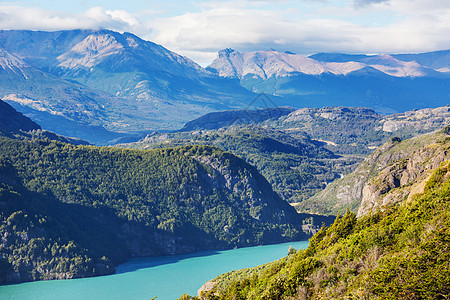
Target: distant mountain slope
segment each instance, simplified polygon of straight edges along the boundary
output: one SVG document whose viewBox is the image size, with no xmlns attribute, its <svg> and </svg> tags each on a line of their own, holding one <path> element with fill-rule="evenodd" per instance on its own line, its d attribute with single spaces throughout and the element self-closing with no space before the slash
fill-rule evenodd
<svg viewBox="0 0 450 300">
<path fill-rule="evenodd" d="M 276 128 L 289 134 L 294 137 L 298 134 L 303 135 L 306 131 L 313 139 L 323 142 L 328 149 L 334 152 L 341 154 L 366 154 L 372 152 L 374 147 L 378 146 L 381 141 L 386 136 L 383 131 L 377 130 L 383 117 L 372 109 L 361 107 L 324 107 L 322 108 L 302 108 L 295 111 L 274 121 L 269 121 L 264 124 L 270 128 Z"/>
<path fill-rule="evenodd" d="M 300 109 L 278 119 L 264 122 L 263 126 L 280 130 L 289 134 L 294 137 L 298 133 L 302 136 L 305 132 L 314 139 L 324 142 L 327 149 L 340 154 L 361 154 L 366 155 L 385 142 L 392 136 L 397 136 L 403 139 L 410 138 L 425 133 L 434 131 L 450 124 L 450 110 L 448 106 L 434 108 L 429 108 L 404 112 L 399 114 L 383 115 L 376 113 L 373 109 L 358 107 L 339 107 L 305 108 Z"/>
<path fill-rule="evenodd" d="M 0 99 L 0 136 L 5 136 L 5 137 L 31 140 L 36 139 L 47 139 L 64 142 L 77 145 L 86 145 L 90 143 L 80 139 L 67 137 L 55 134 L 55 133 L 41 129 L 41 127 L 30 119 L 14 109 L 14 108 Z"/>
<path fill-rule="evenodd" d="M 410 54 L 393 54 L 389 56 L 403 62 L 415 62 L 423 66 L 437 71 L 446 73 L 450 71 L 450 50 L 444 50 L 438 51 L 424 53 Z M 347 62 L 365 62 L 378 56 L 374 55 L 333 53 L 332 53 L 320 53 L 309 56 L 309 58 L 319 61 L 324 62 L 338 62 L 342 63 Z"/>
<path fill-rule="evenodd" d="M 269 94 L 280 97 L 278 105 L 288 105 L 294 107 L 359 106 L 370 107 L 379 112 L 386 114 L 430 107 L 438 107 L 448 104 L 450 91 L 450 74 L 448 70 L 450 65 L 445 52 L 441 53 L 420 54 L 411 56 L 379 55 L 319 54 L 308 57 L 287 52 L 269 51 L 241 52 L 231 49 L 220 50 L 218 56 L 207 69 L 223 77 L 240 79 L 241 85 L 254 92 Z M 414 58 L 424 62 L 424 66 L 413 59 Z"/>
<path fill-rule="evenodd" d="M 66 136 L 74 136 L 86 139 L 99 144 L 106 144 L 110 141 L 128 135 L 124 133 L 115 134 L 106 129 L 122 131 L 130 129 L 130 123 L 136 122 L 136 118 L 132 118 L 122 112 L 130 112 L 136 109 L 134 105 L 124 103 L 125 100 L 74 82 L 64 80 L 59 77 L 40 70 L 30 65 L 21 59 L 4 50 L 0 49 L 0 98 L 6 101 L 16 109 L 31 117 L 42 125 L 44 129 L 50 130 Z"/>
<path fill-rule="evenodd" d="M 429 107 L 438 107 L 448 104 L 450 91 L 450 76 L 448 72 L 448 51 L 410 55 L 369 55 L 319 54 L 308 57 L 287 52 L 263 51 L 243 53 L 231 49 L 221 50 L 217 58 L 206 70 L 187 58 L 172 52 L 161 46 L 128 33 L 120 33 L 108 30 L 75 30 L 50 32 L 36 31 L 2 30 L 0 34 L 0 97 L 28 116 L 32 116 L 44 128 L 64 135 L 80 137 L 98 144 L 113 144 L 123 138 L 128 139 L 153 131 L 166 131 L 179 129 L 186 123 L 210 112 L 245 108 L 261 93 L 272 95 L 273 106 L 306 107 L 341 106 L 370 107 L 381 113 L 394 113 Z"/>
<path fill-rule="evenodd" d="M 402 61 L 414 61 L 422 65 L 433 69 L 442 72 L 450 72 L 450 50 L 444 50 L 442 51 L 438 51 L 425 53 L 413 54 L 397 54 L 392 56 Z"/>
<path fill-rule="evenodd" d="M 94 125 L 103 125 L 105 120 L 104 117 L 106 113 L 104 107 L 106 103 L 111 102 L 111 97 L 95 93 L 86 87 L 62 80 L 56 76 L 44 72 L 28 64 L 21 59 L 4 50 L 0 50 L 0 60 L 3 62 L 0 65 L 0 73 L 1 95 L 3 99 L 27 106 L 38 111 L 45 111 L 51 114 L 63 116 L 72 120 L 76 118 L 81 122 L 88 122 Z"/>
<path fill-rule="evenodd" d="M 186 123 L 181 131 L 205 130 L 217 129 L 233 125 L 257 124 L 267 120 L 275 120 L 294 111 L 295 109 L 287 107 L 280 107 L 278 108 L 267 108 L 255 110 L 237 110 L 217 112 L 212 112 Z"/>
<path fill-rule="evenodd" d="M 2 208 L 0 231 L 3 238 L 0 242 L 0 281 L 5 282 L 81 277 L 113 273 L 113 267 L 128 257 L 176 254 L 208 249 L 220 249 L 301 239 L 308 236 L 300 230 L 305 219 L 316 218 L 317 225 L 330 219 L 299 214 L 273 191 L 269 183 L 251 166 L 238 157 L 215 148 L 203 146 L 194 146 L 148 151 L 127 150 L 109 147 L 77 146 L 48 141 L 21 141 L 0 137 L 0 203 Z"/>
<path fill-rule="evenodd" d="M 0 130 L 6 133 L 15 133 L 21 131 L 39 130 L 41 127 L 30 119 L 26 117 L 22 114 L 18 112 L 12 107 L 0 99 Z"/>
<path fill-rule="evenodd" d="M 258 170 L 272 185 L 275 191 L 285 200 L 292 204 L 303 200 L 322 190 L 326 185 L 336 179 L 343 173 L 347 173 L 353 170 L 352 166 L 359 162 L 362 158 L 348 157 L 339 157 L 323 147 L 321 143 L 314 141 L 306 134 L 298 132 L 293 136 L 288 133 L 273 129 L 268 129 L 256 126 L 235 126 L 214 130 L 198 130 L 183 132 L 158 134 L 158 133 L 149 134 L 146 138 L 138 142 L 120 145 L 122 147 L 140 149 L 155 149 L 187 145 L 211 145 L 232 153 L 244 159 L 249 163 L 255 166 Z"/>
<path fill-rule="evenodd" d="M 215 146 L 238 155 L 257 168 L 267 179 L 278 193 L 300 211 L 311 211 L 330 214 L 329 206 L 323 205 L 328 209 L 316 210 L 316 203 L 307 199 L 325 188 L 329 191 L 333 181 L 354 171 L 361 162 L 378 147 L 394 136 L 406 139 L 434 131 L 450 124 L 450 107 L 444 107 L 410 111 L 398 114 L 383 116 L 368 108 L 356 107 L 325 107 L 323 108 L 303 108 L 277 118 L 271 118 L 257 122 L 257 118 L 248 118 L 253 115 L 259 116 L 262 111 L 238 111 L 211 113 L 186 125 L 191 131 L 167 133 L 152 133 L 138 142 L 119 145 L 126 148 L 150 149 L 199 144 Z M 253 122 L 251 126 L 237 125 L 230 120 L 241 115 Z M 344 198 L 353 193 L 353 188 L 339 193 Z M 356 182 L 347 185 L 357 187 Z M 335 195 L 323 197 L 333 199 Z M 338 213 L 336 208 L 332 213 Z M 356 206 L 351 208 L 358 211 Z"/>
<path fill-rule="evenodd" d="M 301 141 L 306 133 L 313 139 L 322 143 L 328 149 L 339 154 L 348 154 L 367 155 L 394 135 L 404 139 L 410 138 L 425 133 L 431 132 L 450 124 L 450 107 L 446 106 L 435 108 L 429 108 L 418 110 L 413 110 L 402 113 L 386 115 L 382 115 L 369 108 L 361 107 L 338 107 L 302 108 L 277 118 L 268 116 L 267 120 L 252 116 L 265 111 L 236 111 L 243 114 L 243 121 L 247 118 L 255 125 L 272 130 L 280 131 L 295 139 L 297 135 Z M 226 128 L 234 124 L 232 119 L 241 116 L 226 112 L 209 113 L 200 118 L 187 123 L 185 127 L 191 130 L 206 130 Z"/>
<path fill-rule="evenodd" d="M 62 117 L 69 121 L 64 123 L 66 132 L 75 131 L 71 122 L 78 124 L 78 130 L 88 132 L 83 126 L 100 126 L 111 131 L 130 133 L 137 133 L 150 130 L 166 130 L 179 128 L 186 122 L 213 110 L 222 110 L 243 107 L 254 98 L 254 94 L 243 88 L 234 80 L 225 79 L 211 74 L 189 59 L 172 52 L 159 45 L 143 40 L 132 34 L 103 30 L 81 30 L 50 32 L 32 31 L 12 31 L 0 31 L 0 46 L 3 60 L 11 61 L 3 64 L 3 72 L 0 72 L 0 96 L 9 101 L 22 111 L 31 108 L 39 115 L 48 112 L 51 116 L 41 116 L 42 120 L 51 117 L 56 120 L 50 123 L 50 129 L 60 132 L 54 125 L 57 119 Z M 13 60 L 17 62 L 13 70 L 9 66 Z M 41 122 L 45 128 L 47 122 Z M 60 106 L 61 102 L 69 105 Z"/>
<path fill-rule="evenodd" d="M 325 73 L 337 75 L 347 75 L 359 70 L 369 67 L 373 68 L 387 75 L 399 77 L 445 76 L 445 71 L 441 72 L 440 70 L 450 67 L 450 61 L 444 57 L 449 53 L 442 54 L 432 63 L 428 62 L 426 67 L 414 60 L 420 57 L 424 61 L 433 54 L 403 56 L 379 55 L 372 56 L 366 55 L 326 54 L 319 54 L 306 57 L 302 55 L 290 53 L 273 51 L 262 51 L 241 53 L 232 49 L 220 50 L 217 58 L 212 62 L 208 68 L 213 71 L 224 77 L 237 78 L 241 79 L 248 75 L 258 76 L 263 79 L 267 79 L 273 76 L 286 76 L 298 73 L 309 75 L 319 75 Z M 432 68 L 433 65 L 439 65 L 437 70 Z"/>
</svg>

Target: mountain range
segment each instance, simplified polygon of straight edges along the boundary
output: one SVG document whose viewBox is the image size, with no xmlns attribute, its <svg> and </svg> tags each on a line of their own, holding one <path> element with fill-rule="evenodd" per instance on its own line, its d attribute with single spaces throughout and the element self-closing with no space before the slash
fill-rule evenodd
<svg viewBox="0 0 450 300">
<path fill-rule="evenodd" d="M 393 113 L 416 109 L 446 105 L 449 101 L 450 61 L 450 50 L 416 54 L 355 55 L 336 53 L 320 53 L 309 56 L 305 56 L 288 52 L 279 52 L 274 50 L 249 52 L 241 52 L 231 49 L 220 50 L 218 56 L 206 69 L 225 78 L 234 78 L 240 80 L 241 85 L 257 93 L 264 93 L 282 97 L 278 104 L 296 107 L 349 106 L 359 106 L 370 107 L 381 113 Z"/>
<path fill-rule="evenodd" d="M 448 282 L 450 274 L 448 245 L 450 228 L 450 209 L 449 205 L 450 187 L 450 165 L 448 161 L 449 137 L 450 128 L 445 126 L 442 130 L 407 140 L 394 139 L 377 149 L 366 164 L 370 171 L 355 174 L 355 179 L 362 175 L 364 181 L 369 173 L 371 179 L 366 182 L 357 218 L 349 209 L 329 227 L 324 227 L 310 239 L 307 249 L 290 249 L 287 256 L 279 260 L 257 267 L 233 271 L 219 276 L 205 283 L 196 297 L 180 296 L 179 300 L 216 299 L 384 299 L 441 299 L 450 293 Z M 340 181 L 341 190 L 352 188 Z"/>
<path fill-rule="evenodd" d="M 232 49 L 220 50 L 217 57 L 207 68 L 223 77 L 243 79 L 247 75 L 256 76 L 262 79 L 267 79 L 274 76 L 279 77 L 293 75 L 297 73 L 312 75 L 328 74 L 349 76 L 355 74 L 361 74 L 370 70 L 376 73 L 397 77 L 450 77 L 450 50 L 412 55 L 353 55 L 334 53 L 319 53 L 308 57 L 290 52 L 266 51 L 246 52 L 242 53 Z"/>
<path fill-rule="evenodd" d="M 42 130 L 40 126 L 0 100 L 0 208 L 0 284 L 35 280 L 64 279 L 114 273 L 114 266 L 130 257 L 177 254 L 209 249 L 220 249 L 278 242 L 306 238 L 318 229 L 318 224 L 331 223 L 332 217 L 296 213 L 294 208 L 281 199 L 264 177 L 253 167 L 238 157 L 214 147 L 204 146 L 191 146 L 149 151 L 128 150 L 118 148 L 74 145 L 73 141 Z"/>
<path fill-rule="evenodd" d="M 356 55 L 333 53 L 320 53 L 308 57 L 291 53 L 272 51 L 261 51 L 244 53 L 229 49 L 220 51 L 216 60 L 205 69 L 191 60 L 152 42 L 144 40 L 130 33 L 120 33 L 108 30 L 75 30 L 48 32 L 40 31 L 1 30 L 0 35 L 0 97 L 39 123 L 46 129 L 61 134 L 85 139 L 94 144 L 112 144 L 140 137 L 151 131 L 167 131 L 179 129 L 187 122 L 210 112 L 255 106 L 259 108 L 289 106 L 294 108 L 332 106 L 359 106 L 370 107 L 381 113 L 404 112 L 415 108 L 436 107 L 446 105 L 449 99 L 449 51 L 440 51 L 420 54 Z M 270 101 L 255 103 L 260 92 L 270 95 Z"/>
<path fill-rule="evenodd" d="M 254 98 L 254 94 L 242 87 L 233 80 L 226 79 L 213 75 L 189 59 L 172 52 L 159 45 L 141 39 L 134 35 L 127 33 L 122 34 L 107 30 L 75 30 L 51 32 L 19 31 L 0 31 L 0 98 L 4 99 L 21 111 L 33 117 L 46 128 L 65 135 L 81 137 L 96 143 L 105 144 L 110 139 L 151 130 L 171 130 L 181 127 L 185 122 L 211 111 L 241 107 Z M 105 132 L 106 130 L 123 134 L 116 135 Z M 103 140 L 98 137 L 102 134 L 106 136 Z M 95 136 L 91 131 L 98 132 Z"/>
</svg>

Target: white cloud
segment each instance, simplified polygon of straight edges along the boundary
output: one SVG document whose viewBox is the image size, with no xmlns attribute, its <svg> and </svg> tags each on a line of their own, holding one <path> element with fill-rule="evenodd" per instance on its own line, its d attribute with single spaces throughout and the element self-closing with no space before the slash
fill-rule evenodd
<svg viewBox="0 0 450 300">
<path fill-rule="evenodd" d="M 214 57 L 217 50 L 228 47 L 243 51 L 264 50 L 272 47 L 304 54 L 320 52 L 348 52 L 359 53 L 363 52 L 378 53 L 394 52 L 392 53 L 430 51 L 450 48 L 450 1 L 400 0 L 372 1 L 371 7 L 356 7 L 351 2 L 345 7 L 330 7 L 327 14 L 300 14 L 296 16 L 286 10 L 270 11 L 245 7 L 231 8 L 229 4 L 205 8 L 201 12 L 184 14 L 173 18 L 157 19 L 150 22 L 150 26 L 155 29 L 153 40 L 183 54 L 189 54 L 194 60 L 205 59 L 205 52 L 210 57 Z M 394 16 L 391 21 L 373 25 L 360 22 L 368 14 L 376 21 L 378 15 L 389 14 Z M 340 17 L 332 17 L 331 10 Z"/>
<path fill-rule="evenodd" d="M 363 7 L 368 6 L 372 4 L 380 3 L 384 2 L 388 2 L 390 0 L 354 0 L 354 5 L 357 7 Z"/>
<path fill-rule="evenodd" d="M 129 31 L 193 59 L 204 65 L 209 63 L 215 57 L 218 50 L 230 47 L 242 51 L 250 51 L 277 48 L 303 54 L 310 54 L 318 52 L 416 52 L 450 48 L 450 1 L 434 0 L 309 0 L 298 1 L 280 0 L 248 0 L 244 1 L 229 0 L 225 1 L 205 1 L 186 12 L 173 17 L 165 17 L 145 6 L 134 14 L 124 10 L 106 10 L 101 7 L 93 7 L 82 13 L 57 12 L 44 10 L 34 7 L 21 7 L 17 5 L 0 4 L 0 29 L 15 29 L 54 30 L 80 28 L 106 28 L 119 31 Z"/>
<path fill-rule="evenodd" d="M 55 12 L 44 10 L 34 7 L 23 7 L 15 5 L 0 4 L 0 28 L 5 29 L 20 29 L 43 30 L 83 29 L 94 28 L 108 28 L 121 31 L 131 29 L 139 24 L 139 21 L 126 11 L 114 10 L 105 10 L 101 7 L 93 7 L 82 13 Z"/>
</svg>

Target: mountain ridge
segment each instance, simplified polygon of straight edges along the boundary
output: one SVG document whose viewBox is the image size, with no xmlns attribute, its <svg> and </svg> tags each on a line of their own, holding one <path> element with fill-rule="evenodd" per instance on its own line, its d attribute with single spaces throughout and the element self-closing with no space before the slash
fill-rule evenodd
<svg viewBox="0 0 450 300">
<path fill-rule="evenodd" d="M 36 123 L 16 110 L 8 104 L 0 99 L 0 136 L 7 137 L 13 139 L 33 140 L 40 139 L 46 139 L 68 143 L 76 145 L 88 145 L 88 142 L 80 139 L 62 136 L 46 130 L 42 130 L 40 125 Z"/>
<path fill-rule="evenodd" d="M 404 112 L 409 110 L 443 106 L 449 103 L 450 81 L 448 51 L 424 53 L 419 55 L 399 56 L 393 54 L 375 55 L 325 54 L 312 55 L 308 57 L 302 55 L 271 50 L 267 51 L 241 52 L 231 49 L 220 50 L 217 57 L 207 69 L 222 77 L 239 80 L 241 85 L 251 91 L 279 97 L 277 101 L 279 106 L 291 106 L 296 108 L 307 107 L 341 106 L 370 107 L 383 114 L 388 114 Z M 415 61 L 416 57 L 425 64 L 423 65 Z"/>
<path fill-rule="evenodd" d="M 448 261 L 450 254 L 448 250 L 449 230 L 450 163 L 448 159 L 448 150 L 450 146 L 449 134 L 450 130 L 448 126 L 437 132 L 402 141 L 397 138 L 379 148 L 373 162 L 373 180 L 370 188 L 366 192 L 368 206 L 364 207 L 358 218 L 348 209 L 342 216 L 338 215 L 332 226 L 324 227 L 310 239 L 307 249 L 290 249 L 287 256 L 279 260 L 257 267 L 239 270 L 220 275 L 204 284 L 195 298 L 184 294 L 178 300 L 237 299 L 335 299 L 347 298 L 382 299 L 441 299 L 450 292 L 447 282 L 450 275 Z M 388 168 L 379 165 L 376 156 L 382 157 Z"/>
<path fill-rule="evenodd" d="M 308 57 L 287 52 L 278 52 L 274 50 L 243 53 L 230 49 L 220 51 L 219 55 L 224 62 L 215 61 L 206 70 L 188 58 L 172 52 L 161 46 L 128 33 L 120 33 L 108 30 L 73 30 L 52 32 L 34 31 L 4 31 L 0 32 L 0 97 L 22 112 L 34 117 L 43 128 L 63 135 L 79 137 L 98 144 L 112 144 L 122 138 L 135 138 L 151 131 L 168 131 L 180 129 L 185 123 L 210 112 L 245 108 L 254 103 L 260 93 L 271 95 L 273 106 L 306 107 L 339 106 L 369 106 L 381 113 L 393 113 L 428 107 L 438 107 L 448 103 L 450 77 L 444 72 L 448 63 L 448 51 L 419 54 L 415 56 L 382 55 L 378 56 L 333 54 L 336 61 L 327 61 L 325 54 Z M 423 65 L 413 61 L 416 57 Z M 100 138 L 103 133 L 108 138 Z"/>
<path fill-rule="evenodd" d="M 23 105 L 35 110 L 43 127 L 58 132 L 59 128 L 53 127 L 57 117 L 62 117 L 79 125 L 76 129 L 69 127 L 63 133 L 83 131 L 85 135 L 89 133 L 85 126 L 100 126 L 110 131 L 126 134 L 138 134 L 147 130 L 172 130 L 180 128 L 187 121 L 213 110 L 222 110 L 242 107 L 253 99 L 256 95 L 240 86 L 236 81 L 218 77 L 205 70 L 190 59 L 172 52 L 161 46 L 128 33 L 120 33 L 108 30 L 74 30 L 53 32 L 15 31 L 0 31 L 0 48 L 14 56 L 8 57 L 4 51 L 3 59 L 15 57 L 23 62 L 32 73 L 27 74 L 27 80 L 20 79 L 16 85 L 17 75 L 10 72 L 0 72 L 0 80 L 7 84 L 0 85 L 0 97 L 14 104 L 15 108 L 23 111 Z M 41 116 L 46 111 L 55 118 L 48 128 L 45 121 L 47 117 Z M 61 107 L 56 109 L 58 102 L 74 103 L 69 111 Z"/>
<path fill-rule="evenodd" d="M 369 67 L 377 70 L 387 75 L 397 77 L 407 77 L 442 76 L 447 77 L 447 70 L 450 66 L 448 59 L 440 59 L 445 65 L 440 64 L 438 69 L 432 69 L 433 63 L 429 63 L 425 66 L 419 64 L 414 58 L 422 56 L 430 57 L 438 52 L 418 54 L 402 55 L 391 55 L 387 54 L 375 55 L 320 54 L 305 56 L 288 52 L 280 52 L 273 50 L 268 51 L 240 52 L 229 48 L 218 52 L 218 57 L 206 68 L 220 76 L 241 79 L 248 75 L 254 75 L 263 79 L 267 79 L 273 76 L 278 77 L 293 75 L 299 73 L 310 75 L 319 75 L 325 73 L 345 76 Z M 443 51 L 447 56 L 450 50 Z"/>
</svg>

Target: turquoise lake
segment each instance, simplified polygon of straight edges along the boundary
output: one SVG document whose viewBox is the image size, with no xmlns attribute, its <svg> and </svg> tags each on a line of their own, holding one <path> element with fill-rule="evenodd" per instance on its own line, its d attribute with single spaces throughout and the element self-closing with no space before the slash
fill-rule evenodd
<svg viewBox="0 0 450 300">
<path fill-rule="evenodd" d="M 43 299 L 48 300 L 55 299 L 81 299 L 85 300 L 120 299 L 135 300 L 139 299 L 148 300 L 157 295 L 157 300 L 171 300 L 176 299 L 184 293 L 195 295 L 202 284 L 220 274 L 233 270 L 260 265 L 286 256 L 290 245 L 296 249 L 303 249 L 307 247 L 309 241 L 301 241 L 274 245 L 252 247 L 221 251 L 206 251 L 183 255 L 131 259 L 125 263 L 118 266 L 116 274 L 91 278 L 64 280 L 43 281 L 3 286 L 0 286 L 0 299 L 5 300 L 12 299 L 29 300 Z"/>
</svg>

